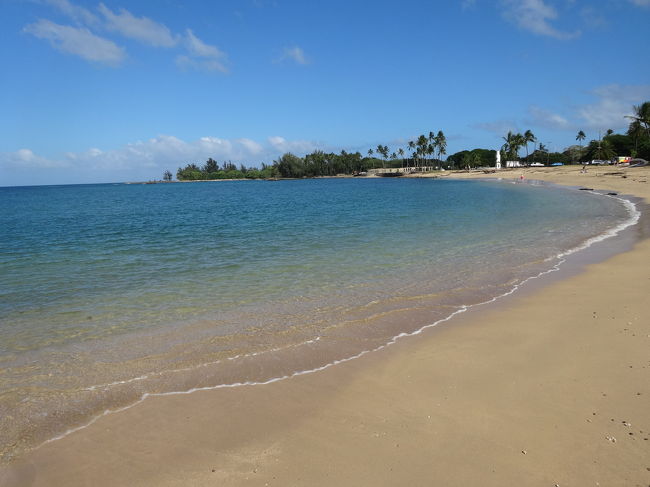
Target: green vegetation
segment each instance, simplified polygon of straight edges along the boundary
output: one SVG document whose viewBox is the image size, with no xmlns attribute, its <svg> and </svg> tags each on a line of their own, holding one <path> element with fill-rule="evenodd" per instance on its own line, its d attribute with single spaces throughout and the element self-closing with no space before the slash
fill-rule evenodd
<svg viewBox="0 0 650 487">
<path fill-rule="evenodd" d="M 451 155 L 447 159 L 447 167 L 450 169 L 464 169 L 478 167 L 487 167 L 495 165 L 496 155 L 496 150 L 480 149 L 474 149 L 471 151 L 464 150 Z"/>
<path fill-rule="evenodd" d="M 198 180 L 296 178 L 360 174 L 372 169 L 385 168 L 403 168 L 410 172 L 437 169 L 461 169 L 494 166 L 497 151 L 479 148 L 464 150 L 448 156 L 445 161 L 447 142 L 444 134 L 441 130 L 436 133 L 430 131 L 427 137 L 423 134 L 392 151 L 385 145 L 381 144 L 367 150 L 367 157 L 358 152 L 328 153 L 318 150 L 301 157 L 287 152 L 271 165 L 262 164 L 260 168 L 247 168 L 243 164 L 238 167 L 229 161 L 221 166 L 211 157 L 201 166 L 191 163 L 177 170 L 176 176 L 179 181 Z M 584 147 L 583 142 L 587 137 L 584 131 L 578 131 L 576 139 L 580 145 L 573 145 L 560 152 L 550 152 L 542 142 L 535 147 L 538 140 L 529 129 L 522 134 L 510 131 L 502 138 L 504 142 L 501 148 L 501 160 L 521 161 L 525 164 L 537 163 L 550 164 L 558 162 L 566 164 L 597 160 L 610 160 L 618 156 L 628 156 L 650 160 L 650 101 L 634 107 L 634 115 L 627 116 L 631 121 L 625 134 L 614 133 L 610 128 L 602 138 L 593 139 Z M 173 174 L 166 170 L 162 179 L 170 182 Z M 526 147 L 526 157 L 520 157 L 518 151 Z M 532 144 L 532 153 L 528 148 Z"/>
<path fill-rule="evenodd" d="M 249 179 L 272 178 L 277 177 L 277 173 L 276 168 L 262 164 L 262 169 L 252 168 L 248 168 L 242 164 L 238 167 L 234 164 L 226 161 L 220 169 L 218 162 L 210 157 L 201 168 L 192 162 L 183 168 L 178 168 L 176 176 L 179 181 L 190 180 L 207 180 L 230 179 Z"/>
</svg>

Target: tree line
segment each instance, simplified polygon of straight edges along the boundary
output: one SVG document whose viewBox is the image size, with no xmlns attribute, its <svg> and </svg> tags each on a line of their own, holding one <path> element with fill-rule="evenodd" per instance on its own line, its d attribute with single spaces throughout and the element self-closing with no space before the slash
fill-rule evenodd
<svg viewBox="0 0 650 487">
<path fill-rule="evenodd" d="M 403 168 L 416 171 L 426 168 L 457 169 L 472 167 L 494 166 L 497 151 L 479 148 L 457 152 L 442 160 L 446 154 L 447 140 L 441 129 L 436 133 L 432 131 L 428 136 L 423 134 L 392 151 L 387 145 L 380 144 L 367 150 L 367 157 L 358 152 L 347 152 L 343 150 L 339 154 L 318 150 L 301 157 L 287 152 L 270 165 L 262 164 L 261 169 L 225 162 L 221 166 L 211 157 L 201 166 L 191 162 L 176 171 L 177 180 L 251 179 L 296 178 L 359 174 L 377 168 Z M 634 114 L 627 117 L 630 121 L 626 134 L 619 134 L 610 129 L 602 136 L 592 139 L 586 146 L 582 143 L 587 137 L 584 131 L 578 131 L 576 138 L 578 144 L 572 145 L 561 152 L 552 152 L 528 129 L 522 134 L 510 131 L 502 138 L 501 157 L 503 161 L 514 160 L 529 164 L 536 162 L 547 164 L 558 162 L 567 164 L 595 160 L 610 160 L 618 156 L 628 156 L 650 160 L 650 100 L 634 108 Z M 169 181 L 173 178 L 171 172 L 165 171 L 163 179 Z M 526 151 L 525 157 L 519 154 L 523 147 Z M 528 145 L 532 143 L 532 153 Z"/>
</svg>

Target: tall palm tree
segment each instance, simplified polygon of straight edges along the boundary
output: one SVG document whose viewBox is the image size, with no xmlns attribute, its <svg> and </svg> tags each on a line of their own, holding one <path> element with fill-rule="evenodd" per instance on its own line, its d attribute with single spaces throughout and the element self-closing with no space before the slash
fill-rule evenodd
<svg viewBox="0 0 650 487">
<path fill-rule="evenodd" d="M 519 133 L 518 132 L 515 136 L 515 157 L 518 161 L 519 157 L 518 152 L 520 148 L 524 146 L 525 144 L 525 136 Z"/>
<path fill-rule="evenodd" d="M 408 144 L 409 149 L 410 149 L 412 154 L 411 155 L 414 161 L 414 166 L 416 166 L 415 153 L 415 148 L 416 146 L 414 141 L 409 141 Z"/>
<path fill-rule="evenodd" d="M 376 152 L 381 155 L 385 159 L 382 163 L 382 167 L 385 168 L 385 161 L 387 160 L 388 156 L 389 150 L 387 146 L 382 146 L 381 144 L 377 146 Z"/>
<path fill-rule="evenodd" d="M 640 126 L 645 129 L 646 136 L 650 137 L 650 101 L 647 101 L 642 104 L 638 106 L 633 106 L 634 111 L 634 115 L 624 117 L 630 119 L 634 122 L 638 122 Z"/>
<path fill-rule="evenodd" d="M 424 158 L 427 152 L 428 146 L 428 139 L 424 135 L 420 135 L 417 140 L 417 145 L 419 154 L 421 154 L 424 160 Z"/>
<path fill-rule="evenodd" d="M 428 138 L 429 142 L 429 146 L 427 148 L 427 154 L 431 155 L 431 154 L 435 155 L 436 150 L 438 143 L 437 138 L 433 131 L 430 131 L 429 134 Z"/>
<path fill-rule="evenodd" d="M 645 135 L 643 128 L 641 124 L 638 120 L 633 120 L 630 124 L 628 128 L 627 135 L 634 138 L 635 144 L 634 152 L 633 157 L 636 157 L 638 150 L 638 143 L 639 139 Z"/>
<path fill-rule="evenodd" d="M 528 164 L 529 152 L 528 147 L 528 143 L 532 143 L 534 144 L 537 140 L 535 136 L 531 131 L 532 130 L 526 130 L 526 131 L 523 135 L 526 148 L 526 155 L 527 153 L 526 160 Z"/>
<path fill-rule="evenodd" d="M 512 131 L 509 131 L 506 136 L 501 138 L 505 141 L 502 148 L 507 154 L 510 159 L 514 160 L 518 158 L 518 150 L 523 144 L 524 137 L 520 134 L 513 134 Z"/>
<path fill-rule="evenodd" d="M 399 156 L 402 160 L 402 166 L 404 166 L 404 150 L 400 147 L 397 152 L 398 152 Z M 408 165 L 407 168 L 408 170 Z"/>
<path fill-rule="evenodd" d="M 438 158 L 441 162 L 441 159 L 442 155 L 446 154 L 446 147 L 447 145 L 446 138 L 443 132 L 441 130 L 437 132 L 436 139 L 436 144 L 438 148 Z"/>
<path fill-rule="evenodd" d="M 579 130 L 579 131 L 577 134 L 576 139 L 579 143 L 580 147 L 580 159 L 582 159 L 582 142 L 586 137 L 585 133 L 581 130 Z"/>
</svg>

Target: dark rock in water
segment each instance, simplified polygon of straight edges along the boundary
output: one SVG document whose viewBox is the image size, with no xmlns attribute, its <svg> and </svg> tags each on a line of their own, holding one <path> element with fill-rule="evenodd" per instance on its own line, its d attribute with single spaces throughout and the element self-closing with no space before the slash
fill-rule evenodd
<svg viewBox="0 0 650 487">
<path fill-rule="evenodd" d="M 612 192 L 608 192 L 607 195 L 615 196 L 619 194 L 618 193 Z"/>
<path fill-rule="evenodd" d="M 593 188 L 581 188 L 578 190 L 585 191 L 593 191 Z"/>
</svg>

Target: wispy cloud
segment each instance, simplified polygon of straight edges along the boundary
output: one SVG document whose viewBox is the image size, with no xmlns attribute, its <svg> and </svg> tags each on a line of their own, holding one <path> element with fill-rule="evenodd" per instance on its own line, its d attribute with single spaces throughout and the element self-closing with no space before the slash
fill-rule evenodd
<svg viewBox="0 0 650 487">
<path fill-rule="evenodd" d="M 650 7 L 650 0 L 630 0 L 631 3 L 637 6 L 644 7 Z"/>
<path fill-rule="evenodd" d="M 87 60 L 114 66 L 120 64 L 125 57 L 125 51 L 111 40 L 95 35 L 86 28 L 61 25 L 47 20 L 42 19 L 37 22 L 26 26 L 23 31 L 38 38 L 47 40 L 58 50 L 76 55 Z"/>
<path fill-rule="evenodd" d="M 309 64 L 309 60 L 305 54 L 303 49 L 297 46 L 291 47 L 285 47 L 281 56 L 276 62 L 290 61 L 294 62 L 300 65 L 305 65 Z"/>
<path fill-rule="evenodd" d="M 94 25 L 98 23 L 99 21 L 98 17 L 89 10 L 81 6 L 75 5 L 68 0 L 46 0 L 46 3 L 50 4 L 75 21 L 83 24 Z"/>
<path fill-rule="evenodd" d="M 301 140 L 293 141 L 289 141 L 280 136 L 274 136 L 267 138 L 270 145 L 278 155 L 283 153 L 290 152 L 301 155 L 318 149 L 321 145 L 310 141 Z"/>
<path fill-rule="evenodd" d="M 187 28 L 184 39 L 184 44 L 189 55 L 179 55 L 176 59 L 176 64 L 183 69 L 191 68 L 200 70 L 213 71 L 218 71 L 224 73 L 229 73 L 228 69 L 225 65 L 227 56 L 218 47 L 211 45 L 205 43 L 200 39 L 189 29 Z"/>
<path fill-rule="evenodd" d="M 0 153 L 0 167 L 27 168 L 56 168 L 65 167 L 69 165 L 64 161 L 51 160 L 37 155 L 32 150 L 23 148 L 14 152 L 4 153 Z"/>
<path fill-rule="evenodd" d="M 627 127 L 629 120 L 623 117 L 632 113 L 632 106 L 639 104 L 650 98 L 650 85 L 623 85 L 613 84 L 596 88 L 589 93 L 597 99 L 594 103 L 580 106 L 576 110 L 576 117 L 585 127 L 596 129 L 621 129 Z"/>
<path fill-rule="evenodd" d="M 289 140 L 280 136 L 269 137 L 266 141 L 260 142 L 247 138 L 227 139 L 208 135 L 192 141 L 186 141 L 171 135 L 161 135 L 150 139 L 131 143 L 118 148 L 104 151 L 97 148 L 93 148 L 80 152 L 69 152 L 57 159 L 49 159 L 38 155 L 26 148 L 11 153 L 0 153 L 0 169 L 21 169 L 70 167 L 85 171 L 101 171 L 103 176 L 113 174 L 112 180 L 118 180 L 120 176 L 127 178 L 129 174 L 150 174 L 150 177 L 159 177 L 164 169 L 175 169 L 190 162 L 200 163 L 211 157 L 221 161 L 229 160 L 249 164 L 269 163 L 287 151 L 302 155 L 320 147 L 318 143 L 302 140 Z"/>
<path fill-rule="evenodd" d="M 517 123 L 511 120 L 495 120 L 497 121 L 486 122 L 473 124 L 472 127 L 496 134 L 497 135 L 501 136 L 505 134 L 509 131 L 517 132 L 518 128 Z"/>
<path fill-rule="evenodd" d="M 121 9 L 117 14 L 112 11 L 103 4 L 99 4 L 99 10 L 106 19 L 106 27 L 111 30 L 117 31 L 124 36 L 130 38 L 140 41 L 155 47 L 172 47 L 176 45 L 178 40 L 164 24 L 157 22 L 146 17 L 136 17 L 125 9 Z"/>
<path fill-rule="evenodd" d="M 76 5 L 70 0 L 40 0 L 55 7 L 80 25 L 76 27 L 61 25 L 48 20 L 41 20 L 25 27 L 24 31 L 42 39 L 49 40 L 54 47 L 62 51 L 78 55 L 86 60 L 100 62 L 116 66 L 126 57 L 126 50 L 111 40 L 93 33 L 90 29 L 97 31 L 109 31 L 130 39 L 158 48 L 182 48 L 186 52 L 177 54 L 175 64 L 182 69 L 190 69 L 202 71 L 228 73 L 226 54 L 216 46 L 207 43 L 197 37 L 191 29 L 187 29 L 183 35 L 174 33 L 164 24 L 143 16 L 139 18 L 124 8 L 114 11 L 101 2 L 96 8 L 102 16 L 96 15 L 86 8 Z"/>
<path fill-rule="evenodd" d="M 565 130 L 572 127 L 571 123 L 565 117 L 534 105 L 533 105 L 528 108 L 529 115 L 532 117 L 527 123 L 534 126 L 538 126 L 554 130 Z"/>
<path fill-rule="evenodd" d="M 550 23 L 557 19 L 558 15 L 557 11 L 543 0 L 501 0 L 504 18 L 518 26 L 520 28 L 539 35 L 551 37 L 562 40 L 572 39 L 580 35 L 580 31 L 566 32 L 560 31 Z"/>
<path fill-rule="evenodd" d="M 461 2 L 461 6 L 463 10 L 465 10 L 473 8 L 476 4 L 476 0 L 462 0 Z"/>
</svg>

